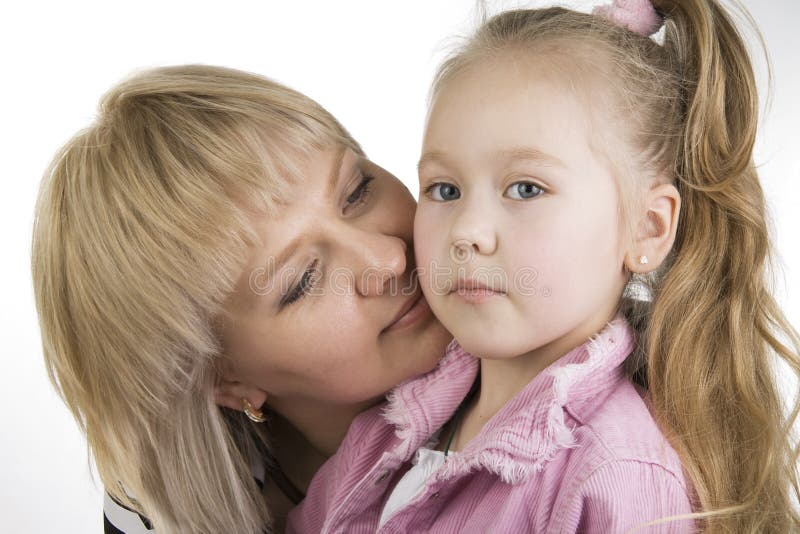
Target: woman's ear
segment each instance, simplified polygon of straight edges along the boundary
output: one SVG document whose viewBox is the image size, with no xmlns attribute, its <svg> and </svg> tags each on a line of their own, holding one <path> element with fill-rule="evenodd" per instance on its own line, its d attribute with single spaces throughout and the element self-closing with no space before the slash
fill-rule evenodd
<svg viewBox="0 0 800 534">
<path fill-rule="evenodd" d="M 243 411 L 244 407 L 244 398 L 254 407 L 260 409 L 264 404 L 268 396 L 266 392 L 254 386 L 237 381 L 227 380 L 222 380 L 215 389 L 215 400 L 218 405 L 235 410 Z"/>
<path fill-rule="evenodd" d="M 625 256 L 625 264 L 628 270 L 635 273 L 646 273 L 657 269 L 668 255 L 674 243 L 678 224 L 681 201 L 680 195 L 676 187 L 670 183 L 662 183 L 652 187 L 646 194 L 643 208 L 637 228 L 637 233 Z"/>
<path fill-rule="evenodd" d="M 239 380 L 236 372 L 230 359 L 226 356 L 216 360 L 216 370 L 219 381 L 214 389 L 214 396 L 216 404 L 220 406 L 239 411 L 244 411 L 244 400 L 246 399 L 253 408 L 260 409 L 266 401 L 268 395 L 264 390 Z"/>
</svg>

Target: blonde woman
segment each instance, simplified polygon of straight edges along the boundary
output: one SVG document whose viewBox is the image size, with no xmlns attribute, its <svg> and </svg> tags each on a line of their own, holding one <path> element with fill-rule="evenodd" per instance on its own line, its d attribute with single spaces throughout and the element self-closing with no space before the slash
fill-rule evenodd
<svg viewBox="0 0 800 534">
<path fill-rule="evenodd" d="M 32 270 L 44 352 L 50 376 L 85 433 L 106 490 L 107 531 L 242 533 L 281 530 L 286 512 L 299 501 L 317 468 L 335 451 L 355 415 L 380 401 L 391 386 L 435 367 L 451 337 L 431 313 L 416 283 L 412 238 L 415 201 L 403 184 L 371 161 L 336 119 L 304 95 L 255 74 L 211 66 L 174 66 L 143 71 L 119 83 L 102 98 L 95 122 L 61 147 L 42 182 L 36 210 L 32 252 Z"/>
</svg>

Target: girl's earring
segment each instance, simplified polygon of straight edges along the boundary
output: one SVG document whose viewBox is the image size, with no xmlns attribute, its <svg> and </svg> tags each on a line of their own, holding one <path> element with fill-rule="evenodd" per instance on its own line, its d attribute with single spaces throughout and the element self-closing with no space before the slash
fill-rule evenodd
<svg viewBox="0 0 800 534">
<path fill-rule="evenodd" d="M 248 399 L 243 397 L 242 400 L 243 411 L 250 420 L 256 423 L 262 423 L 267 420 L 265 416 L 264 417 L 263 411 L 254 407 L 253 406 Z"/>
<path fill-rule="evenodd" d="M 638 260 L 640 264 L 646 264 L 648 263 L 648 259 L 647 256 L 643 255 L 641 255 Z"/>
</svg>

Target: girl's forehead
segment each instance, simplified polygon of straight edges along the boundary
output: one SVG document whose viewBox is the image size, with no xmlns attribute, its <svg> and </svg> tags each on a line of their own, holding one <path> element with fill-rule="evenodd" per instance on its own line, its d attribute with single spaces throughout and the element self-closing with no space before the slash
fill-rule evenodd
<svg viewBox="0 0 800 534">
<path fill-rule="evenodd" d="M 423 163 L 428 152 L 446 152 L 454 149 L 470 147 L 470 151 L 480 150 L 508 151 L 532 145 L 565 161 L 578 152 L 594 151 L 599 144 L 597 138 L 617 138 L 617 121 L 613 120 L 614 106 L 611 94 L 594 75 L 587 73 L 570 73 L 575 67 L 553 68 L 554 60 L 520 59 L 513 57 L 479 62 L 458 73 L 441 86 L 432 103 L 423 141 Z"/>
<path fill-rule="evenodd" d="M 494 104 L 512 94 L 528 93 L 532 99 L 547 99 L 558 98 L 583 107 L 585 113 L 610 110 L 617 107 L 619 88 L 619 81 L 608 55 L 599 51 L 587 51 L 585 46 L 548 46 L 544 45 L 533 51 L 513 48 L 507 48 L 473 60 L 449 74 L 435 86 L 431 108 L 431 112 L 443 101 L 457 100 L 459 95 L 464 93 L 464 85 L 477 86 L 478 90 L 469 96 L 482 95 L 481 104 L 486 105 Z"/>
<path fill-rule="evenodd" d="M 478 71 L 467 73 L 451 81 L 438 96 L 432 107 L 427 125 L 425 139 L 426 143 L 444 142 L 442 137 L 481 140 L 483 144 L 497 142 L 518 137 L 535 135 L 550 139 L 563 135 L 573 136 L 588 128 L 586 107 L 570 86 L 547 78 L 527 75 L 510 66 L 504 71 L 494 66 L 491 76 L 483 75 Z"/>
</svg>

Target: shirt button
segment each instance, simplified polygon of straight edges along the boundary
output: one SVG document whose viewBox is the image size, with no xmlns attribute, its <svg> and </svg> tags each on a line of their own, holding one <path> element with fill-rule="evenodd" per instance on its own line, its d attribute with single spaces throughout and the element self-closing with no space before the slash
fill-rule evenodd
<svg viewBox="0 0 800 534">
<path fill-rule="evenodd" d="M 377 478 L 375 483 L 376 485 L 382 482 L 388 477 L 389 473 L 389 471 L 385 471 Z"/>
</svg>

